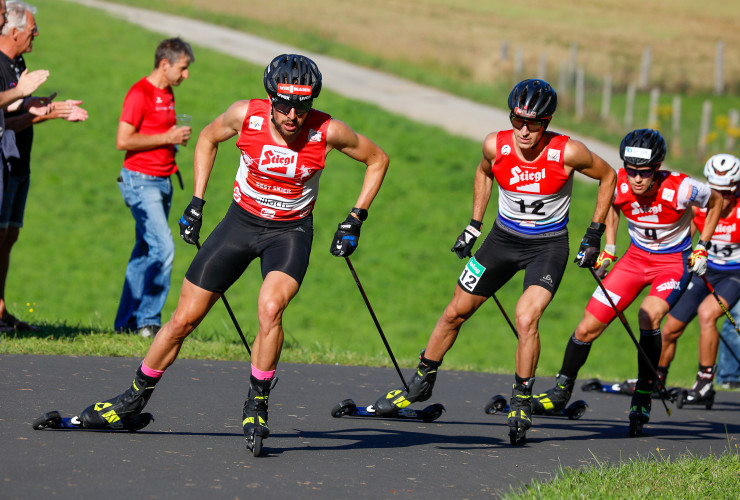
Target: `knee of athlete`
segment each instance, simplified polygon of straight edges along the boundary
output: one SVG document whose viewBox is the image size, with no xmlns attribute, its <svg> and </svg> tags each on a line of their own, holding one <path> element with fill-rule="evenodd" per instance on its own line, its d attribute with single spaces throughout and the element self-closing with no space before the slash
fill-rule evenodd
<svg viewBox="0 0 740 500">
<path fill-rule="evenodd" d="M 461 326 L 472 314 L 472 312 L 468 313 L 464 313 L 452 304 L 449 304 L 445 309 L 442 315 L 441 319 L 448 325 L 453 328 L 457 328 Z"/>
<path fill-rule="evenodd" d="M 663 317 L 665 315 L 658 311 L 646 310 L 644 308 L 640 308 L 638 315 L 638 321 L 641 329 L 655 329 L 660 328 L 660 324 Z"/>
<path fill-rule="evenodd" d="M 192 332 L 199 323 L 201 318 L 192 318 L 185 314 L 181 313 L 176 310 L 171 318 L 164 327 L 160 330 L 162 334 L 173 341 L 173 342 L 180 343 Z"/>
<path fill-rule="evenodd" d="M 538 333 L 538 328 L 539 316 L 528 311 L 523 312 L 517 311 L 516 313 L 515 322 L 517 330 L 521 336 L 536 336 Z"/>
<path fill-rule="evenodd" d="M 268 327 L 276 324 L 280 324 L 282 320 L 282 315 L 285 308 L 282 301 L 270 299 L 265 300 L 261 300 L 258 305 L 258 317 L 261 327 Z"/>
<path fill-rule="evenodd" d="M 698 310 L 697 315 L 698 319 L 701 325 L 703 330 L 708 327 L 715 326 L 717 321 L 723 312 L 720 309 L 718 315 L 717 312 L 714 308 L 701 306 Z"/>
</svg>

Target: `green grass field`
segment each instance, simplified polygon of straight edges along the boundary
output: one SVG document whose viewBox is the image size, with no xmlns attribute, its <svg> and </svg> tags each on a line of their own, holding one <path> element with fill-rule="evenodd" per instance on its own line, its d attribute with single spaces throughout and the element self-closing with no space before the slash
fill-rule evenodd
<svg viewBox="0 0 740 500">
<path fill-rule="evenodd" d="M 91 117 L 86 123 L 46 123 L 37 127 L 32 166 L 33 181 L 21 237 L 14 250 L 6 297 L 13 313 L 43 327 L 39 333 L 0 335 L 0 353 L 78 354 L 143 356 L 149 342 L 143 339 L 111 332 L 126 263 L 133 243 L 133 223 L 115 184 L 123 154 L 115 150 L 115 133 L 122 100 L 131 84 L 151 71 L 154 48 L 161 37 L 78 5 L 50 0 L 37 0 L 42 35 L 27 58 L 30 68 L 49 68 L 51 77 L 38 94 L 58 91 L 60 99 L 81 98 Z M 480 144 L 451 136 L 438 129 L 410 122 L 363 103 L 350 101 L 325 90 L 316 104 L 380 144 L 392 156 L 391 168 L 363 231 L 359 251 L 351 258 L 401 366 L 411 367 L 450 295 L 463 264 L 449 250 L 470 216 L 473 172 L 480 156 Z M 286 345 L 282 361 L 384 365 L 391 364 L 345 262 L 330 255 L 327 249 L 334 231 L 356 199 L 363 173 L 362 168 L 335 152 L 329 158 L 315 217 L 315 246 L 303 289 L 285 315 Z M 193 128 L 198 131 L 236 99 L 263 96 L 261 67 L 251 66 L 197 46 L 190 79 L 176 90 L 177 110 L 194 116 Z M 512 373 L 516 341 L 494 303 L 489 303 L 466 325 L 455 347 L 445 360 L 445 368 Z M 541 321 L 542 352 L 538 375 L 553 376 L 561 364 L 563 348 L 595 286 L 588 272 L 570 264 L 559 293 Z M 739 497 L 737 482 L 709 491 L 718 476 L 738 475 L 738 458 L 736 449 L 720 459 L 689 459 L 689 473 L 680 462 L 638 462 L 644 483 L 668 475 L 693 478 L 699 493 L 688 492 L 686 497 L 697 498 L 706 491 Z M 615 468 L 590 468 L 584 480 L 579 473 L 564 471 L 564 480 L 551 483 L 555 489 L 546 494 L 542 485 L 532 484 L 529 498 L 638 497 L 641 489 L 615 489 L 635 472 L 628 467 Z M 185 345 L 181 356 L 246 360 L 246 354 L 224 308 L 218 305 Z M 635 376 L 636 352 L 620 323 L 611 326 L 594 347 L 581 375 L 617 379 Z M 237 162 L 236 147 L 224 143 L 209 185 L 203 234 L 207 234 L 220 219 L 229 203 Z M 256 329 L 255 305 L 260 273 L 255 266 L 228 292 L 229 301 L 250 341 Z M 578 182 L 571 212 L 571 254 L 575 250 L 593 210 L 596 185 Z M 681 342 L 670 382 L 687 386 L 694 378 L 698 329 L 693 323 Z M 177 234 L 177 219 L 191 197 L 193 147 L 188 145 L 178 156 L 187 189 L 176 191 L 170 228 Z M 182 277 L 196 249 L 177 239 L 172 291 L 164 312 L 165 319 L 174 309 Z M 511 316 L 521 289 L 520 276 L 497 294 Z M 495 215 L 495 198 L 483 224 L 489 229 Z M 626 313 L 636 328 L 635 306 Z M 626 234 L 622 227 L 620 249 L 626 249 Z M 667 499 L 675 489 L 656 493 Z"/>
<path fill-rule="evenodd" d="M 86 123 L 49 122 L 37 126 L 33 158 L 33 179 L 22 236 L 14 249 L 6 296 L 12 310 L 28 321 L 50 325 L 39 334 L 8 335 L 0 346 L 1 352 L 67 352 L 91 331 L 110 332 L 133 239 L 133 222 L 115 184 L 123 154 L 113 148 L 122 99 L 131 84 L 151 70 L 154 48 L 161 37 L 72 3 L 37 1 L 42 32 L 27 60 L 30 68 L 49 68 L 51 77 L 38 93 L 58 91 L 60 99 L 81 98 L 91 117 Z M 411 123 L 367 104 L 352 102 L 325 90 L 316 105 L 353 126 L 386 149 L 392 159 L 388 176 L 373 207 L 353 263 L 396 356 L 404 367 L 412 365 L 451 294 L 462 264 L 449 249 L 470 216 L 473 172 L 480 155 L 480 144 L 448 135 L 436 128 Z M 312 260 L 303 288 L 285 315 L 286 347 L 283 360 L 389 364 L 387 355 L 345 262 L 329 255 L 328 246 L 336 226 L 356 200 L 364 170 L 337 152 L 330 156 L 315 217 L 315 241 Z M 261 69 L 195 46 L 196 58 L 189 80 L 176 90 L 177 110 L 193 115 L 196 132 L 237 99 L 263 96 Z M 511 373 L 516 339 L 492 301 L 469 321 L 445 362 L 447 367 Z M 541 321 L 542 352 L 538 374 L 553 376 L 559 368 L 564 347 L 595 285 L 587 272 L 571 264 L 556 298 Z M 611 326 L 594 349 L 582 373 L 614 380 L 635 375 L 636 352 L 620 323 Z M 209 185 L 203 235 L 220 220 L 229 203 L 237 162 L 236 148 L 223 144 Z M 254 265 L 227 295 L 243 330 L 252 339 L 256 328 L 255 304 L 260 272 Z M 575 250 L 592 214 L 596 185 L 577 182 L 571 214 L 571 251 Z M 218 304 L 193 337 L 197 340 L 239 346 L 240 341 L 224 309 Z M 688 384 L 695 374 L 697 329 L 693 324 L 682 342 L 672 373 L 674 383 Z M 187 189 L 175 191 L 171 229 L 177 235 L 176 221 L 191 197 L 193 147 L 185 147 L 178 156 Z M 195 250 L 178 239 L 172 289 L 164 313 L 165 320 L 174 309 L 181 280 Z M 110 355 L 143 353 L 145 347 L 125 337 L 106 335 Z M 510 316 L 521 291 L 521 275 L 497 294 Z M 220 350 L 187 347 L 183 355 L 195 357 Z M 495 215 L 495 198 L 483 224 L 489 229 Z M 636 323 L 635 306 L 626 313 Z M 627 248 L 623 230 L 621 249 Z"/>
</svg>

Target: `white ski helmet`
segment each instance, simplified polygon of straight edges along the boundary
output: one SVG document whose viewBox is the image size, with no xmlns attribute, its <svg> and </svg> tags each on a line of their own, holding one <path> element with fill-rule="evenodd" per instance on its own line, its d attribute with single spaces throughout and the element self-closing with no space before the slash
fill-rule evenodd
<svg viewBox="0 0 740 500">
<path fill-rule="evenodd" d="M 704 167 L 704 174 L 712 188 L 719 190 L 730 190 L 735 189 L 740 181 L 740 159 L 730 154 L 718 154 L 709 158 Z"/>
</svg>

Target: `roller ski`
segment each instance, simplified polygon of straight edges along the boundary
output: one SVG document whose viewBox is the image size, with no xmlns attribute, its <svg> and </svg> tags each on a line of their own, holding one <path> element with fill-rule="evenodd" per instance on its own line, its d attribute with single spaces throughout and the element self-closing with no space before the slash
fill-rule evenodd
<svg viewBox="0 0 740 500">
<path fill-rule="evenodd" d="M 158 380 L 144 375 L 140 366 L 130 388 L 123 393 L 111 399 L 91 405 L 80 414 L 78 419 L 82 427 L 86 429 L 96 429 L 117 430 L 121 427 L 126 428 L 130 426 L 136 427 L 145 422 L 144 426 L 152 420 L 151 414 L 141 414 L 152 394 Z"/>
<path fill-rule="evenodd" d="M 374 411 L 377 416 L 388 417 L 394 417 L 400 414 L 401 411 L 413 403 L 427 401 L 431 397 L 438 369 L 442 361 L 433 361 L 424 357 L 424 351 L 421 352 L 419 364 L 414 375 L 404 388 L 390 391 L 383 397 L 379 398 L 373 406 Z"/>
<path fill-rule="evenodd" d="M 687 405 L 699 405 L 703 406 L 710 411 L 714 403 L 715 393 L 712 382 L 697 381 L 690 390 L 682 389 L 679 391 L 676 402 L 676 406 L 680 409 Z"/>
<path fill-rule="evenodd" d="M 269 437 L 268 416 L 268 402 L 270 392 L 277 382 L 277 378 L 270 380 L 259 380 L 250 375 L 250 387 L 248 395 L 243 408 L 243 421 L 242 423 L 246 446 L 252 453 L 254 457 L 259 457 L 262 452 L 262 442 Z"/>
<path fill-rule="evenodd" d="M 531 378 L 525 383 L 517 382 L 513 387 L 507 417 L 507 421 L 509 428 L 509 438 L 511 446 L 518 446 L 526 443 L 526 431 L 532 426 L 532 402 L 531 387 L 535 378 Z"/>
<path fill-rule="evenodd" d="M 599 378 L 592 378 L 583 383 L 581 390 L 585 392 L 602 392 L 607 393 L 628 395 L 630 396 L 634 394 L 637 379 L 628 379 L 622 382 L 610 384 L 602 382 Z M 674 387 L 669 388 L 665 387 L 670 400 L 676 400 L 681 389 Z M 653 397 L 660 397 L 658 391 L 653 391 Z"/>
<path fill-rule="evenodd" d="M 52 411 L 45 414 L 33 421 L 32 426 L 34 430 L 53 429 L 86 430 L 119 431 L 123 431 L 134 432 L 142 429 L 155 419 L 151 413 L 141 413 L 134 417 L 126 420 L 119 420 L 101 427 L 89 428 L 84 426 L 80 416 L 68 417 L 62 417 L 60 411 Z"/>
<path fill-rule="evenodd" d="M 557 416 L 566 417 L 571 420 L 575 420 L 581 418 L 586 412 L 588 405 L 584 400 L 579 400 L 572 403 L 565 408 L 558 410 L 549 410 L 543 413 L 537 413 L 534 408 L 534 403 L 533 403 L 532 415 L 551 416 Z M 508 413 L 510 409 L 509 405 L 505 397 L 501 395 L 494 395 L 484 408 L 484 413 L 491 415 L 499 413 Z"/>
<path fill-rule="evenodd" d="M 438 419 L 445 410 L 445 407 L 439 403 L 430 405 L 420 410 L 406 407 L 385 415 L 379 414 L 373 405 L 367 406 L 357 406 L 352 399 L 345 399 L 331 410 L 332 417 L 339 418 L 343 416 L 358 417 L 392 418 L 414 420 L 420 420 L 429 423 Z"/>
</svg>

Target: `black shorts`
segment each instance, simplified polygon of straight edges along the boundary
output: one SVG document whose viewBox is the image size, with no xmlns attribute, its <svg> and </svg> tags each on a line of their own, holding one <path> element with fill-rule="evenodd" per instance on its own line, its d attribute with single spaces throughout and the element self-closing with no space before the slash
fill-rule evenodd
<svg viewBox="0 0 740 500">
<path fill-rule="evenodd" d="M 190 282 L 203 289 L 217 293 L 224 293 L 243 273 L 251 262 L 259 256 L 261 263 L 261 270 L 263 278 L 271 271 L 281 271 L 294 278 L 301 285 L 308 266 L 313 236 L 313 226 L 312 215 L 302 220 L 285 222 L 262 219 L 247 212 L 235 203 L 232 203 L 223 219 L 205 241 L 193 260 L 185 276 Z"/>
<path fill-rule="evenodd" d="M 684 323 L 688 323 L 692 321 L 697 314 L 699 305 L 710 293 L 704 281 L 701 277 L 693 275 L 691 280 L 686 290 L 678 301 L 673 307 L 670 312 L 671 316 Z M 708 268 L 705 277 L 712 286 L 717 294 L 728 302 L 730 309 L 740 298 L 740 270 L 717 270 L 712 268 Z"/>
<path fill-rule="evenodd" d="M 569 244 L 567 232 L 549 238 L 521 238 L 502 230 L 495 223 L 493 228 L 475 254 L 469 261 L 458 280 L 458 285 L 469 294 L 490 297 L 515 275 L 520 270 L 525 269 L 523 291 L 533 285 L 538 285 L 555 294 L 564 274 L 569 254 Z"/>
</svg>

